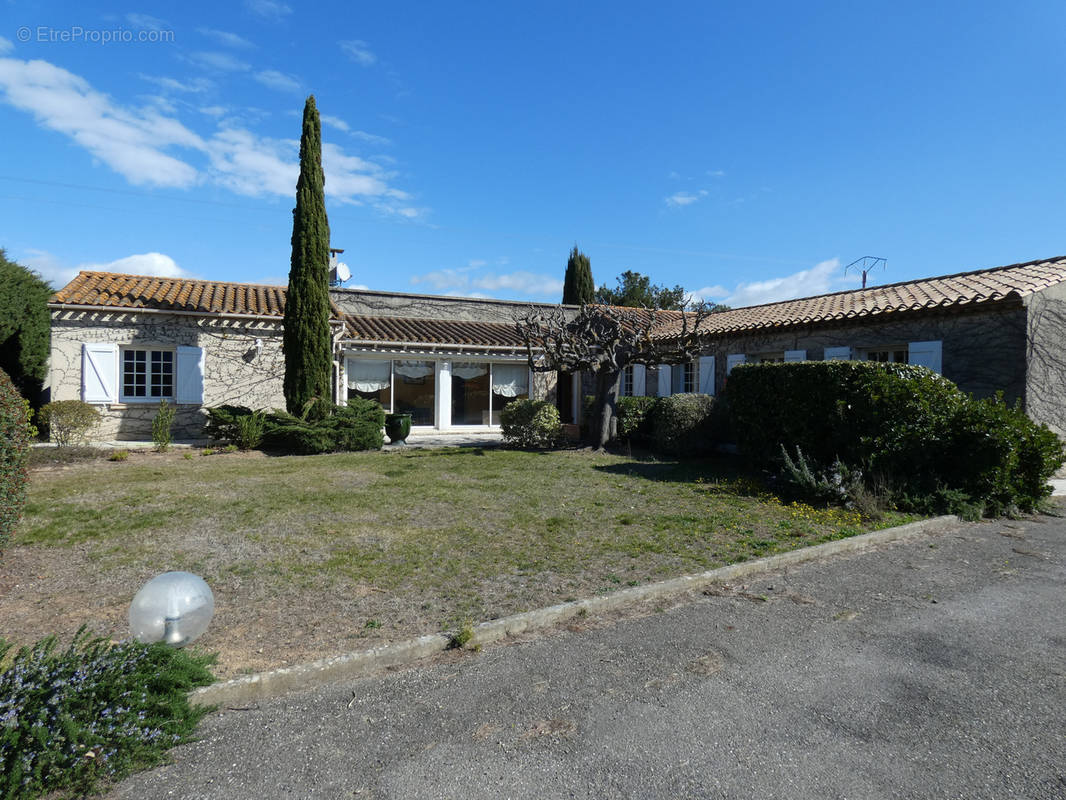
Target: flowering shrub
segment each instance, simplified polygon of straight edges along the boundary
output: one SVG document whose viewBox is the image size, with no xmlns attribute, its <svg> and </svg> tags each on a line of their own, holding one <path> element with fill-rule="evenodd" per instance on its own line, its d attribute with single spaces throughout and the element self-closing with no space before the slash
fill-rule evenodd
<svg viewBox="0 0 1066 800">
<path fill-rule="evenodd" d="M 58 653 L 54 636 L 18 650 L 0 675 L 0 797 L 14 800 L 59 791 L 71 794 L 89 793 L 100 779 L 117 780 L 133 771 L 160 763 L 169 748 L 188 739 L 199 720 L 209 709 L 190 706 L 186 696 L 191 688 L 212 683 L 213 677 L 206 667 L 214 657 L 194 655 L 159 644 L 146 645 L 131 641 L 114 644 L 105 639 L 90 637 L 83 627 L 66 650 Z M 0 664 L 13 646 L 0 640 Z"/>
</svg>

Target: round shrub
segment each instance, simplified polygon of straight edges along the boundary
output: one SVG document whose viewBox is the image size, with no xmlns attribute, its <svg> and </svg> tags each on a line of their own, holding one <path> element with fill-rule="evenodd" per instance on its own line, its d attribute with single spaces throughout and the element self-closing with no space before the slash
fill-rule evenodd
<svg viewBox="0 0 1066 800">
<path fill-rule="evenodd" d="M 711 395 L 695 393 L 681 393 L 658 399 L 651 410 L 652 446 L 655 452 L 670 455 L 700 455 L 709 452 L 712 444 L 709 432 L 715 400 Z"/>
<path fill-rule="evenodd" d="M 16 525 L 20 519 L 25 500 L 27 476 L 26 462 L 30 445 L 31 429 L 27 402 L 22 398 L 5 372 L 0 369 L 0 554 L 4 550 Z"/>
<path fill-rule="evenodd" d="M 518 447 L 539 449 L 554 447 L 562 437 L 562 428 L 558 409 L 551 402 L 544 400 L 519 399 L 508 403 L 501 411 L 501 426 L 504 440 L 507 444 Z"/>
<path fill-rule="evenodd" d="M 38 411 L 38 421 L 43 428 L 47 428 L 50 440 L 62 446 L 68 446 L 83 442 L 87 435 L 100 421 L 100 413 L 95 407 L 80 400 L 51 401 Z"/>
</svg>

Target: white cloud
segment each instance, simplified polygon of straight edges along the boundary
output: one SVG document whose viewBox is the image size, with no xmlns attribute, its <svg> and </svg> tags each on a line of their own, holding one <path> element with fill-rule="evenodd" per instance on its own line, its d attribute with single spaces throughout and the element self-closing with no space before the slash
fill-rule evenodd
<svg viewBox="0 0 1066 800">
<path fill-rule="evenodd" d="M 707 301 L 715 301 L 724 298 L 730 294 L 730 290 L 720 285 L 714 285 L 701 288 L 691 293 L 691 299 L 694 302 Z"/>
<path fill-rule="evenodd" d="M 674 208 L 681 208 L 693 204 L 708 194 L 706 190 L 700 190 L 696 193 L 692 193 L 683 191 L 666 198 L 665 201 L 668 206 Z"/>
<path fill-rule="evenodd" d="M 726 173 L 720 169 L 715 170 L 707 170 L 706 173 L 707 176 L 716 178 L 723 177 Z"/>
<path fill-rule="evenodd" d="M 434 289 L 449 295 L 480 297 L 487 296 L 473 290 L 541 297 L 561 295 L 564 282 L 552 276 L 541 275 L 525 271 L 517 271 L 509 273 L 486 273 L 476 276 L 470 275 L 471 271 L 480 269 L 485 265 L 485 261 L 473 260 L 464 268 L 446 268 L 410 278 L 412 284 L 427 284 Z"/>
<path fill-rule="evenodd" d="M 11 41 L 4 37 L 0 35 L 0 55 L 4 55 L 10 52 L 14 49 L 14 45 Z"/>
<path fill-rule="evenodd" d="M 724 303 L 734 307 L 742 307 L 822 294 L 840 290 L 846 282 L 841 272 L 839 259 L 834 258 L 818 263 L 814 267 L 785 276 L 766 280 L 738 284 L 734 290 L 725 296 Z M 704 295 L 705 289 L 697 293 L 709 297 L 721 297 L 723 292 L 712 292 Z M 709 287 L 716 290 L 723 287 Z"/>
<path fill-rule="evenodd" d="M 165 30 L 168 24 L 157 18 L 145 14 L 131 13 L 126 15 L 127 22 L 134 27 L 142 30 L 159 31 Z"/>
<path fill-rule="evenodd" d="M 128 108 L 120 106 L 80 77 L 46 62 L 0 58 L 0 101 L 33 114 L 40 126 L 66 135 L 132 184 L 185 188 L 206 181 L 249 196 L 274 195 L 292 198 L 298 174 L 298 140 L 264 138 L 237 123 L 234 117 L 225 117 L 216 131 L 203 137 L 183 125 L 175 116 L 157 107 Z M 375 163 L 348 154 L 334 143 L 322 145 L 327 197 L 335 202 L 366 203 L 382 212 L 410 219 L 426 213 L 411 204 L 409 194 L 390 185 L 394 174 Z M 221 118 L 231 112 L 220 105 L 199 108 L 204 115 Z M 172 151 L 184 151 L 179 159 Z"/>
<path fill-rule="evenodd" d="M 244 4 L 247 9 L 253 13 L 265 19 L 272 21 L 279 21 L 291 13 L 293 9 L 284 3 L 273 0 L 245 0 Z"/>
<path fill-rule="evenodd" d="M 163 151 L 171 147 L 198 148 L 204 146 L 201 138 L 176 120 L 149 109 L 132 110 L 117 107 L 108 96 L 96 91 L 82 78 L 47 62 L 0 59 L 0 98 L 18 109 L 32 113 L 40 125 L 65 134 L 134 184 L 185 187 L 192 185 L 198 176 L 194 167 Z"/>
<path fill-rule="evenodd" d="M 490 291 L 509 290 L 524 294 L 541 296 L 546 295 L 561 295 L 563 290 L 563 281 L 551 276 L 540 275 L 523 271 L 518 271 L 507 274 L 489 274 L 472 281 L 473 286 Z"/>
<path fill-rule="evenodd" d="M 360 130 L 355 130 L 350 132 L 353 137 L 364 141 L 370 144 L 383 145 L 390 145 L 392 144 L 391 140 L 383 136 L 373 134 Z"/>
<path fill-rule="evenodd" d="M 377 62 L 377 56 L 370 49 L 366 42 L 358 40 L 339 41 L 340 48 L 353 60 L 363 66 L 370 66 Z"/>
<path fill-rule="evenodd" d="M 82 263 L 75 267 L 66 267 L 53 255 L 47 251 L 30 249 L 21 256 L 21 262 L 38 272 L 57 289 L 62 288 L 83 270 L 179 278 L 193 277 L 193 275 L 179 266 L 172 258 L 162 253 L 154 252 L 133 255 L 103 263 Z"/>
<path fill-rule="evenodd" d="M 238 35 L 233 33 L 210 28 L 201 27 L 196 29 L 199 33 L 225 46 L 241 49 L 249 49 L 254 47 L 253 43 Z"/>
<path fill-rule="evenodd" d="M 343 120 L 337 117 L 325 114 L 321 114 L 320 117 L 321 123 L 346 133 L 350 133 L 351 131 L 350 126 Z"/>
<path fill-rule="evenodd" d="M 228 53 L 213 51 L 197 51 L 186 56 L 189 61 L 202 68 L 215 71 L 226 72 L 246 72 L 251 69 L 250 65 L 240 60 Z"/>
<path fill-rule="evenodd" d="M 171 77 L 159 76 L 153 76 L 142 74 L 139 77 L 164 89 L 185 93 L 202 93 L 210 90 L 214 86 L 213 82 L 205 78 L 196 78 L 184 81 L 180 81 Z"/>
<path fill-rule="evenodd" d="M 253 76 L 256 81 L 269 88 L 285 92 L 301 92 L 301 83 L 294 77 L 275 70 L 266 70 L 257 73 Z"/>
</svg>

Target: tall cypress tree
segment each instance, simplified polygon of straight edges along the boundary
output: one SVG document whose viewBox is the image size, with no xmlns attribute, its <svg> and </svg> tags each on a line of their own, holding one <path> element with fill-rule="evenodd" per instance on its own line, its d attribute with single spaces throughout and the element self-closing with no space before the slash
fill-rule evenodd
<svg viewBox="0 0 1066 800">
<path fill-rule="evenodd" d="M 589 257 L 580 252 L 575 244 L 570 254 L 565 272 L 562 304 L 581 305 L 594 302 L 595 288 L 591 270 Z"/>
<path fill-rule="evenodd" d="M 285 361 L 284 391 L 288 412 L 300 415 L 312 399 L 316 400 L 308 416 L 320 418 L 331 399 L 332 361 L 332 342 L 330 329 L 329 272 L 329 228 L 324 199 L 324 175 L 321 162 L 321 125 L 313 94 L 305 103 L 300 151 L 300 168 L 293 222 L 291 263 L 284 315 L 283 346 Z"/>
</svg>

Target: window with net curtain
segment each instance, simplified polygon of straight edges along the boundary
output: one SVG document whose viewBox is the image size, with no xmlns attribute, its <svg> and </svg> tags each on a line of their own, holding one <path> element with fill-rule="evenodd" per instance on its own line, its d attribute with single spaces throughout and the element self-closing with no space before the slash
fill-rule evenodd
<svg viewBox="0 0 1066 800">
<path fill-rule="evenodd" d="M 452 363 L 451 378 L 451 421 L 453 425 L 486 425 L 489 421 L 489 401 L 491 392 L 490 365 L 486 362 L 461 362 L 457 361 Z"/>
<path fill-rule="evenodd" d="M 435 362 L 423 360 L 395 360 L 393 364 L 394 381 L 393 386 L 393 403 L 395 413 L 411 413 L 413 425 L 426 425 L 431 426 L 435 424 L 434 406 L 435 394 Z"/>
<path fill-rule="evenodd" d="M 391 411 L 391 386 L 392 364 L 391 360 L 355 359 L 349 358 L 347 362 L 347 376 L 349 397 L 357 396 L 379 402 L 386 412 Z"/>
<path fill-rule="evenodd" d="M 524 362 L 515 364 L 492 364 L 492 424 L 499 425 L 499 412 L 508 403 L 514 400 L 528 398 L 529 390 L 529 374 L 528 367 Z"/>
</svg>

